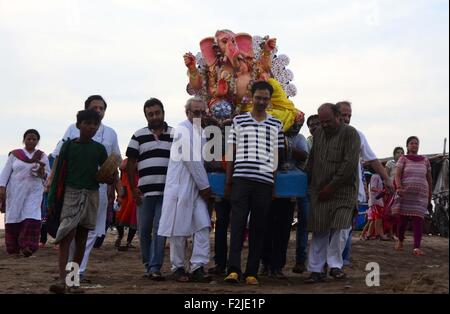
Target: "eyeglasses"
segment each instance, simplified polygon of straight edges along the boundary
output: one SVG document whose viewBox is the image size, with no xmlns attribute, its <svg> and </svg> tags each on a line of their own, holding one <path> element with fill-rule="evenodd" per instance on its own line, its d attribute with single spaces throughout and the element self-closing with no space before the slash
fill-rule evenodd
<svg viewBox="0 0 450 314">
<path fill-rule="evenodd" d="M 196 110 L 194 111 L 190 110 L 191 113 L 195 116 L 202 116 L 206 115 L 206 111 L 202 110 Z"/>
</svg>

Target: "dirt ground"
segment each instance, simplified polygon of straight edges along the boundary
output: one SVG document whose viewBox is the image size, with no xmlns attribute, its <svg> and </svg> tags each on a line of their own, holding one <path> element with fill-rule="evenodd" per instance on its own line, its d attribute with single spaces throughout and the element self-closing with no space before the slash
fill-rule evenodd
<svg viewBox="0 0 450 314">
<path fill-rule="evenodd" d="M 244 284 L 230 285 L 223 282 L 223 277 L 217 277 L 210 283 L 178 283 L 169 278 L 163 282 L 155 282 L 143 277 L 143 270 L 138 247 L 122 252 L 114 249 L 115 231 L 110 231 L 102 247 L 93 250 L 85 277 L 93 282 L 89 284 L 82 284 L 87 293 L 98 294 L 130 294 L 167 294 L 172 293 L 219 294 L 240 293 L 251 294 L 346 293 L 449 293 L 449 239 L 424 235 L 422 247 L 427 256 L 418 257 L 412 256 L 412 236 L 408 234 L 405 243 L 405 251 L 397 252 L 393 250 L 393 242 L 371 241 L 362 241 L 358 239 L 359 232 L 354 232 L 351 265 L 344 268 L 349 277 L 346 281 L 338 281 L 328 277 L 327 282 L 310 285 L 303 283 L 308 274 L 296 274 L 291 271 L 294 261 L 295 231 L 291 233 L 288 255 L 288 263 L 285 270 L 288 280 L 275 279 L 268 277 L 260 277 L 260 286 L 251 287 Z M 48 293 L 48 288 L 57 274 L 57 252 L 50 243 L 30 258 L 11 258 L 6 254 L 4 242 L 4 231 L 0 229 L 0 293 Z M 370 270 L 366 271 L 366 265 L 371 262 L 379 263 L 380 270 L 380 286 L 366 286 L 366 277 Z M 169 264 L 169 250 L 166 248 L 166 259 L 162 270 L 165 275 L 170 275 Z M 136 237 L 133 244 L 139 246 Z M 243 256 L 248 252 L 245 248 Z M 214 266 L 212 260 L 209 266 Z"/>
</svg>

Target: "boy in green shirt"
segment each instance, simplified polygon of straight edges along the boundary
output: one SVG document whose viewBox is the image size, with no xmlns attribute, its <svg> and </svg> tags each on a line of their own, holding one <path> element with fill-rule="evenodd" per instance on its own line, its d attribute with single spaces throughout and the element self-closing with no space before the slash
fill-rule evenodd
<svg viewBox="0 0 450 314">
<path fill-rule="evenodd" d="M 84 292 L 79 288 L 78 267 L 82 261 L 85 249 L 88 232 L 95 228 L 99 198 L 99 183 L 95 177 L 100 167 L 107 160 L 107 153 L 105 147 L 101 144 L 92 140 L 100 124 L 100 115 L 94 110 L 83 110 L 78 112 L 76 125 L 80 132 L 80 137 L 73 140 L 67 140 L 62 147 L 55 173 L 55 178 L 52 183 L 48 200 L 49 213 L 60 216 L 60 224 L 55 239 L 55 243 L 60 245 L 59 252 L 59 277 L 60 283 L 51 286 L 50 291 L 56 293 L 72 292 L 77 293 Z M 68 265 L 70 243 L 75 238 L 76 247 L 72 265 Z M 73 271 L 70 276 L 66 274 L 66 268 Z M 113 177 L 107 182 L 100 183 L 112 183 Z"/>
</svg>

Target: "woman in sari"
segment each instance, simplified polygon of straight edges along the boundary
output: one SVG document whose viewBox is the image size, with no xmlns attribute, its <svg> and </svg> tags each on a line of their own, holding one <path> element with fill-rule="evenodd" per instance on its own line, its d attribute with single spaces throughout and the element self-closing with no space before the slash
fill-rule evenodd
<svg viewBox="0 0 450 314">
<path fill-rule="evenodd" d="M 5 241 L 8 254 L 15 255 L 22 253 L 25 257 L 29 257 L 38 249 L 41 224 L 41 204 L 43 196 L 45 180 L 50 171 L 48 159 L 46 155 L 41 151 L 35 149 L 40 139 L 38 131 L 31 129 L 25 132 L 23 138 L 24 148 L 13 150 L 9 155 L 8 159 L 4 168 L 0 175 L 0 203 L 4 203 L 5 213 Z"/>
<path fill-rule="evenodd" d="M 398 160 L 395 179 L 397 195 L 392 206 L 392 213 L 398 217 L 397 235 L 398 239 L 394 249 L 398 250 L 402 250 L 405 233 L 409 218 L 411 218 L 413 231 L 414 243 L 413 255 L 420 256 L 424 255 L 423 251 L 420 249 L 424 217 L 426 213 L 431 200 L 431 191 L 432 183 L 431 168 L 429 160 L 425 156 L 418 155 L 419 143 L 419 138 L 412 136 L 407 139 L 407 154 Z"/>
</svg>

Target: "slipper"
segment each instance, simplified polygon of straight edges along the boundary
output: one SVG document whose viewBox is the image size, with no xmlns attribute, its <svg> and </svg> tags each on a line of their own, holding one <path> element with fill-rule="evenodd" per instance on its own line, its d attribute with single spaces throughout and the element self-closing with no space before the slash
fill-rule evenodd
<svg viewBox="0 0 450 314">
<path fill-rule="evenodd" d="M 423 251 L 418 248 L 414 248 L 416 249 L 413 249 L 413 255 L 416 256 L 424 256 L 425 254 Z"/>
</svg>

